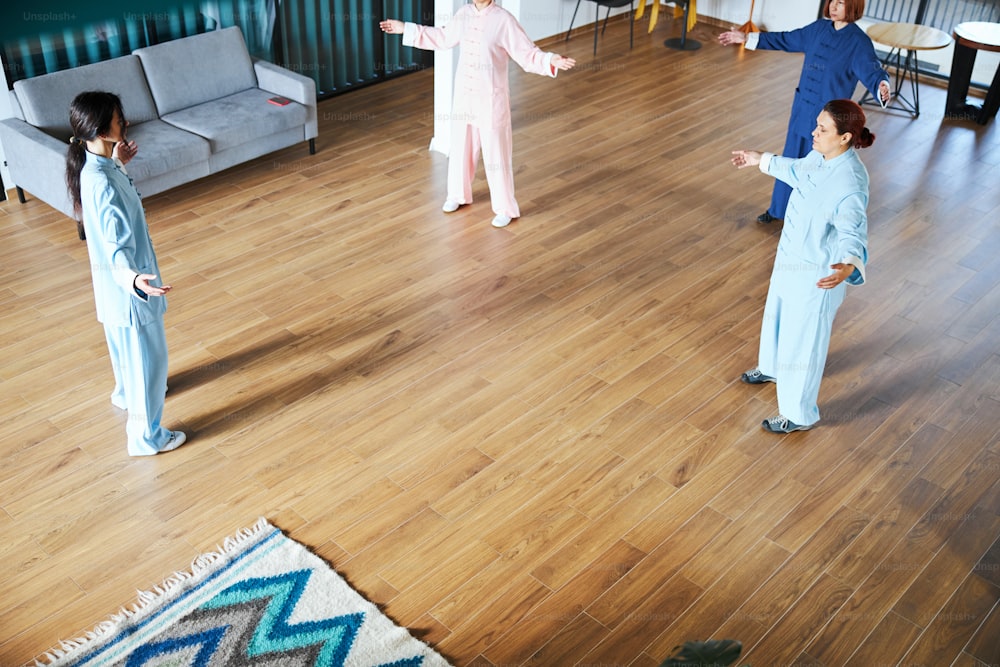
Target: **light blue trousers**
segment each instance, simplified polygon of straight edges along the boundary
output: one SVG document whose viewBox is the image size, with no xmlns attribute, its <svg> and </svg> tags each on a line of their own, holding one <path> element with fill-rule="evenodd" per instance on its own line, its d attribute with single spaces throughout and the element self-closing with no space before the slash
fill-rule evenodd
<svg viewBox="0 0 1000 667">
<path fill-rule="evenodd" d="M 164 326 L 162 320 L 145 326 L 127 327 L 105 326 L 105 333 L 115 377 L 115 389 L 112 395 L 112 403 L 129 411 L 126 427 L 128 453 L 133 456 L 156 454 L 170 440 L 171 432 L 161 426 L 166 391 L 168 358 Z"/>
<path fill-rule="evenodd" d="M 758 367 L 761 372 L 776 379 L 778 408 L 781 415 L 798 425 L 812 425 L 820 419 L 817 400 L 828 351 L 834 316 L 846 293 L 846 284 L 842 283 L 835 288 L 829 290 L 816 287 L 817 280 L 834 272 L 831 268 L 807 263 L 779 252 L 776 257 L 764 311 L 760 340 Z"/>
</svg>

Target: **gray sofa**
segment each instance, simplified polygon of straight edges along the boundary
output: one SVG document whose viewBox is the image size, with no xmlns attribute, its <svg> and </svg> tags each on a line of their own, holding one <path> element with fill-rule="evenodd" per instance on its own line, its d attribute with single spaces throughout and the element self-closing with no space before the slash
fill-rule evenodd
<svg viewBox="0 0 1000 667">
<path fill-rule="evenodd" d="M 66 150 L 71 132 L 68 119 L 70 102 L 79 92 L 104 89 L 120 96 L 129 125 L 128 138 L 137 142 L 138 154 L 126 167 L 142 196 L 150 196 L 299 142 L 308 141 L 310 153 L 314 153 L 318 126 L 315 82 L 310 78 L 250 56 L 239 28 L 231 27 L 138 49 L 130 55 L 16 82 L 10 94 L 15 117 L 0 121 L 0 135 L 11 176 L 22 204 L 25 190 L 68 216 L 74 217 L 64 180 Z M 267 102 L 277 95 L 293 100 L 283 107 Z"/>
</svg>

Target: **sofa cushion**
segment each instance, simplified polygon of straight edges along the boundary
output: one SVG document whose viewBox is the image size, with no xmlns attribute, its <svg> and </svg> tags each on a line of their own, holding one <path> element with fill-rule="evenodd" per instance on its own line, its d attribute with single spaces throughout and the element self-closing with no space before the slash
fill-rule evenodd
<svg viewBox="0 0 1000 667">
<path fill-rule="evenodd" d="M 156 120 L 130 126 L 127 139 L 135 141 L 138 149 L 136 156 L 127 164 L 126 168 L 130 176 L 136 181 L 146 180 L 198 163 L 207 163 L 210 156 L 209 143 L 201 137 L 179 129 L 161 120 Z"/>
<path fill-rule="evenodd" d="M 238 27 L 230 27 L 138 49 L 133 52 L 141 61 L 151 93 L 160 116 L 249 89 L 257 87 L 256 75 L 241 32 Z"/>
<path fill-rule="evenodd" d="M 211 144 L 212 154 L 292 128 L 304 125 L 307 114 L 306 106 L 293 102 L 280 106 L 269 103 L 272 93 L 255 88 L 165 115 L 161 119 L 179 128 L 206 138 Z"/>
<path fill-rule="evenodd" d="M 134 54 L 14 82 L 14 91 L 26 122 L 57 138 L 68 141 L 71 131 L 69 121 L 69 110 L 71 102 L 81 91 L 106 91 L 114 93 L 120 97 L 127 120 L 134 125 L 158 118 L 157 110 L 147 84 L 139 59 Z"/>
</svg>

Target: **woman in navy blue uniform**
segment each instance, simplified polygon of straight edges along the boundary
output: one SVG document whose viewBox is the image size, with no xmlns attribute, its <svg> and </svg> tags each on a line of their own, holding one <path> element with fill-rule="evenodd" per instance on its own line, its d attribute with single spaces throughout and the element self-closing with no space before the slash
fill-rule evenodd
<svg viewBox="0 0 1000 667">
<path fill-rule="evenodd" d="M 745 34 L 736 29 L 720 34 L 718 39 L 723 45 L 744 44 L 749 50 L 764 49 L 805 53 L 805 58 L 792 106 L 786 139 L 782 156 L 801 159 L 812 149 L 812 134 L 817 117 L 828 100 L 850 99 L 859 81 L 884 107 L 890 97 L 889 76 L 877 58 L 871 40 L 855 22 L 864 15 L 864 0 L 828 0 L 824 10 L 824 17 L 802 28 L 786 32 L 765 32 Z M 776 180 L 769 208 L 757 218 L 759 222 L 768 223 L 776 219 L 784 219 L 791 188 L 784 181 Z"/>
</svg>

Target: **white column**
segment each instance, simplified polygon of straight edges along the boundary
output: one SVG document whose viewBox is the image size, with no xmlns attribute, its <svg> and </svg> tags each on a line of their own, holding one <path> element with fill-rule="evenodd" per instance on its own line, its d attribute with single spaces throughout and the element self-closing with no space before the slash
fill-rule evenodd
<svg viewBox="0 0 1000 667">
<path fill-rule="evenodd" d="M 431 139 L 429 149 L 445 155 L 449 155 L 450 141 L 450 119 L 457 54 L 454 49 L 434 51 L 434 133 Z M 434 0 L 435 13 L 434 26 L 441 27 L 448 22 L 462 3 L 460 0 Z"/>
</svg>

